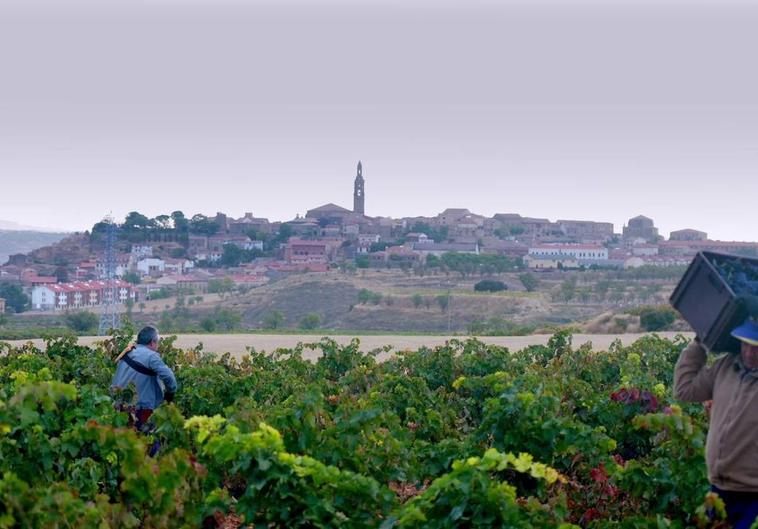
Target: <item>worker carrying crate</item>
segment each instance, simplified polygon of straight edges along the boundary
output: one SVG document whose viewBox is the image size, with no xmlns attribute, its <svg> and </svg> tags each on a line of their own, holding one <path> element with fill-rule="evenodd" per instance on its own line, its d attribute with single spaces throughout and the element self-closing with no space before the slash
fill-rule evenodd
<svg viewBox="0 0 758 529">
<path fill-rule="evenodd" d="M 693 327 L 697 336 L 681 354 L 675 367 L 674 388 L 676 398 L 691 402 L 710 402 L 710 421 L 706 445 L 706 461 L 711 490 L 719 495 L 724 502 L 729 523 L 736 529 L 750 528 L 758 516 L 758 384 L 758 317 L 756 300 L 758 292 L 758 260 L 738 256 L 701 252 L 695 258 L 671 297 L 672 304 Z M 707 356 L 708 351 L 724 354 L 709 364 Z"/>
</svg>

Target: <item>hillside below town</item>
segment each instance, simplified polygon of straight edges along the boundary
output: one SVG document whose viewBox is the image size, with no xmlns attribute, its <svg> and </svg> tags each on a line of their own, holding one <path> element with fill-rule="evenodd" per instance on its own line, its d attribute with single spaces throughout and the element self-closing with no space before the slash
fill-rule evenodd
<svg viewBox="0 0 758 529">
<path fill-rule="evenodd" d="M 389 268 L 282 274 L 257 287 L 238 286 L 226 281 L 211 281 L 212 292 L 175 292 L 170 295 L 117 306 L 123 320 L 129 319 L 135 325 L 156 324 L 167 332 L 369 332 L 421 334 L 516 335 L 550 332 L 568 326 L 587 333 L 614 334 L 647 330 L 689 330 L 670 309 L 663 308 L 678 276 L 654 277 L 616 270 L 557 271 L 536 273 L 517 270 L 483 277 L 440 272 L 420 276 L 408 271 Z M 102 306 L 75 310 L 29 311 L 6 320 L 4 338 L 29 337 L 68 327 L 85 334 L 94 330 Z M 476 286 L 485 280 L 505 286 L 501 291 L 477 291 Z M 653 324 L 642 325 L 645 311 L 652 312 Z M 90 313 L 90 320 L 76 317 Z"/>
</svg>

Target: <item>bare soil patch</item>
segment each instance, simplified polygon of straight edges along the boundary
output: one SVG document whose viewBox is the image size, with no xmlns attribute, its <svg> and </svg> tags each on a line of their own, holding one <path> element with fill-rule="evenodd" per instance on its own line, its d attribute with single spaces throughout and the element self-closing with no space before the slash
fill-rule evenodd
<svg viewBox="0 0 758 529">
<path fill-rule="evenodd" d="M 204 350 L 211 351 L 219 354 L 227 352 L 240 359 L 251 347 L 258 351 L 272 352 L 281 348 L 292 348 L 301 343 L 306 344 L 319 342 L 320 337 L 316 335 L 238 334 L 195 334 L 177 336 L 176 345 L 183 348 L 192 348 L 202 343 Z M 340 344 L 348 344 L 354 337 L 360 340 L 361 350 L 367 352 L 390 346 L 393 350 L 378 355 L 379 360 L 387 359 L 395 352 L 444 345 L 446 341 L 453 339 L 466 340 L 468 336 L 436 336 L 426 335 L 414 336 L 392 335 L 365 335 L 361 336 L 336 336 L 330 337 Z M 573 343 L 575 347 L 591 341 L 594 350 L 606 350 L 617 339 L 627 346 L 646 334 L 643 333 L 624 334 L 574 334 Z M 485 343 L 507 347 L 514 352 L 530 345 L 545 345 L 551 335 L 530 335 L 528 336 L 486 336 L 477 338 Z M 310 359 L 317 359 L 322 352 L 316 348 L 305 348 L 304 357 Z M 101 337 L 80 337 L 79 344 L 89 345 L 104 339 Z M 672 338 L 679 334 L 692 338 L 693 333 L 662 332 L 657 334 L 665 338 Z M 38 340 L 27 340 L 44 347 L 44 341 Z M 12 345 L 19 345 L 28 341 L 11 341 Z"/>
</svg>

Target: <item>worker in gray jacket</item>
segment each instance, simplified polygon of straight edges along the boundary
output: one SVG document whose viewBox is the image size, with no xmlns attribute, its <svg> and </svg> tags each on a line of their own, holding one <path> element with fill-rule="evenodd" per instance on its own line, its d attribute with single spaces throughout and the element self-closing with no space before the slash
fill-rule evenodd
<svg viewBox="0 0 758 529">
<path fill-rule="evenodd" d="M 741 354 L 727 354 L 717 358 L 711 365 L 707 364 L 706 348 L 696 339 L 682 352 L 675 368 L 674 384 L 676 397 L 684 401 L 699 402 L 711 401 L 710 422 L 706 446 L 706 461 L 711 489 L 724 500 L 729 520 L 733 527 L 739 529 L 750 527 L 758 515 L 758 393 L 758 324 L 748 321 L 733 330 L 731 334 L 741 342 Z"/>
<path fill-rule="evenodd" d="M 137 399 L 135 412 L 138 428 L 145 423 L 156 408 L 164 401 L 172 401 L 177 388 L 177 383 L 174 373 L 164 362 L 158 353 L 159 335 L 157 329 L 151 326 L 145 326 L 138 334 L 135 347 L 127 348 L 116 360 L 117 368 L 111 386 L 111 391 L 115 391 L 126 388 L 131 384 L 135 385 Z"/>
</svg>

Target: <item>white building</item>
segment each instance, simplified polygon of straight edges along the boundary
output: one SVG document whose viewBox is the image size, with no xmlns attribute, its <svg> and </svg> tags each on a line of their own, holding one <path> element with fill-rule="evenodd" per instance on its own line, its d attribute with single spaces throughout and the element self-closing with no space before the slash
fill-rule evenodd
<svg viewBox="0 0 758 529">
<path fill-rule="evenodd" d="M 566 258 L 572 258 L 581 261 L 603 261 L 608 259 L 608 249 L 602 245 L 582 244 L 544 244 L 535 246 L 528 248 L 528 255 L 537 258 L 555 258 L 559 259 Z"/>
<path fill-rule="evenodd" d="M 528 254 L 524 259 L 524 263 L 529 269 L 536 270 L 570 269 L 575 269 L 580 268 L 580 264 L 578 260 L 569 256 L 551 257 L 536 257 Z"/>
<path fill-rule="evenodd" d="M 347 237 L 353 238 L 358 237 L 360 230 L 360 224 L 347 224 L 342 227 L 342 234 Z"/>
<path fill-rule="evenodd" d="M 250 240 L 249 242 L 245 244 L 244 249 L 249 250 L 256 250 L 263 251 L 263 241 L 261 240 Z"/>
<path fill-rule="evenodd" d="M 432 243 L 435 241 L 431 239 L 424 233 L 415 232 L 411 232 L 406 234 L 405 238 L 406 242 L 423 244 L 424 243 Z"/>
<path fill-rule="evenodd" d="M 120 254 L 115 255 L 115 268 L 114 273 L 116 277 L 123 277 L 124 274 L 130 270 L 132 257 L 131 254 Z M 104 257 L 100 257 L 96 262 L 95 268 L 97 276 L 102 279 L 107 278 L 106 265 Z"/>
<path fill-rule="evenodd" d="M 475 243 L 436 243 L 432 241 L 428 242 L 406 243 L 409 248 L 420 254 L 425 258 L 429 255 L 434 255 L 439 257 L 446 253 L 465 253 L 478 255 L 480 252 L 479 244 Z"/>
<path fill-rule="evenodd" d="M 132 245 L 131 253 L 135 258 L 138 261 L 144 258 L 153 257 L 153 247 L 150 245 Z"/>
<path fill-rule="evenodd" d="M 382 237 L 378 234 L 358 234 L 358 242 L 359 246 L 369 246 L 374 243 L 379 243 Z"/>
<path fill-rule="evenodd" d="M 37 286 L 32 289 L 31 298 L 32 310 L 51 310 L 55 308 L 56 304 L 56 297 L 55 293 L 51 287 L 46 285 L 42 286 Z"/>
<path fill-rule="evenodd" d="M 357 240 L 357 254 L 365 254 L 370 253 L 371 245 L 380 242 L 381 238 L 380 234 L 359 234 Z"/>
<path fill-rule="evenodd" d="M 659 248 L 657 245 L 645 244 L 641 244 L 632 246 L 632 252 L 633 256 L 641 257 L 642 256 L 654 256 L 659 254 Z"/>
<path fill-rule="evenodd" d="M 179 274 L 179 275 L 188 273 L 194 268 L 194 264 L 191 260 L 182 258 L 167 258 L 165 260 L 164 269 L 165 273 L 170 274 Z"/>
<path fill-rule="evenodd" d="M 165 263 L 162 259 L 154 258 L 146 258 L 141 260 L 137 264 L 137 269 L 142 276 L 151 275 L 155 275 L 162 274 L 165 270 Z"/>
<path fill-rule="evenodd" d="M 691 263 L 689 257 L 673 256 L 662 256 L 656 255 L 654 256 L 637 256 L 628 258 L 624 263 L 623 267 L 626 269 L 631 268 L 638 268 L 642 266 L 673 267 L 671 266 L 685 266 Z"/>
</svg>

